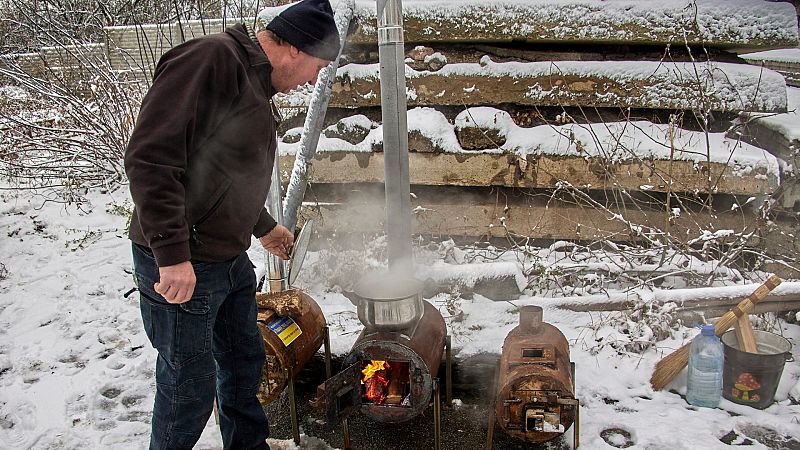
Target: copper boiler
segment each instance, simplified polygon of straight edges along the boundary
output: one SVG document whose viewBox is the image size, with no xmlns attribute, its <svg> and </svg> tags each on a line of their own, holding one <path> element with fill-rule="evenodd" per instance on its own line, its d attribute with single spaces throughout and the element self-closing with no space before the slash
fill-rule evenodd
<svg viewBox="0 0 800 450">
<path fill-rule="evenodd" d="M 258 308 L 257 323 L 265 345 L 266 361 L 262 371 L 262 379 L 258 394 L 259 401 L 265 405 L 275 400 L 288 384 L 288 376 L 296 376 L 307 362 L 308 363 L 323 344 L 326 320 L 318 304 L 307 294 L 297 289 L 291 289 L 257 296 Z M 266 297 L 270 301 L 263 301 Z"/>
<path fill-rule="evenodd" d="M 498 378 L 495 402 L 495 415 L 501 427 L 512 437 L 532 443 L 541 443 L 561 435 L 575 423 L 579 407 L 574 388 L 574 367 L 569 358 L 569 345 L 564 335 L 554 326 L 542 321 L 542 308 L 537 306 L 525 306 L 520 309 L 520 324 L 509 333 L 504 342 L 498 369 Z"/>
</svg>

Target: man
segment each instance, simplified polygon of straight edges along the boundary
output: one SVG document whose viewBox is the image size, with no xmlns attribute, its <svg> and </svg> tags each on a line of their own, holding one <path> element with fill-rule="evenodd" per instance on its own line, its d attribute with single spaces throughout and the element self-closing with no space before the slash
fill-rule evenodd
<svg viewBox="0 0 800 450">
<path fill-rule="evenodd" d="M 286 260 L 294 235 L 274 220 L 263 207 L 268 192 L 276 150 L 277 113 L 270 99 L 276 92 L 287 92 L 305 83 L 315 83 L 319 71 L 338 56 L 339 40 L 329 0 L 304 0 L 283 11 L 256 35 L 239 24 L 224 32 L 195 39 L 169 50 L 158 63 L 151 89 L 145 97 L 124 159 L 134 205 L 130 234 L 143 323 L 147 335 L 158 354 L 150 449 L 193 448 L 208 420 L 216 397 L 224 449 L 267 449 L 268 423 L 256 396 L 265 355 L 256 320 L 254 269 L 246 254 L 254 235 L 266 250 Z"/>
</svg>

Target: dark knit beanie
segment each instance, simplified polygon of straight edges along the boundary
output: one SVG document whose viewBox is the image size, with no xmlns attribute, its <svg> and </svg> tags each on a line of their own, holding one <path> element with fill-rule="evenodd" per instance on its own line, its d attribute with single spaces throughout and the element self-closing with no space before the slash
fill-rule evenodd
<svg viewBox="0 0 800 450">
<path fill-rule="evenodd" d="M 268 24 L 266 28 L 301 51 L 328 61 L 332 61 L 337 58 L 340 46 L 339 34 L 334 19 L 332 8 L 328 0 L 302 0 L 283 11 Z"/>
</svg>

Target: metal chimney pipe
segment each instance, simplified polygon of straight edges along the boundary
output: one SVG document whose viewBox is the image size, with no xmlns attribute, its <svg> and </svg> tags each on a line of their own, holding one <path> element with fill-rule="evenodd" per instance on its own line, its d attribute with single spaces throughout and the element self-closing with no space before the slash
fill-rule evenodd
<svg viewBox="0 0 800 450">
<path fill-rule="evenodd" d="M 284 226 L 293 231 L 297 223 L 297 215 L 303 201 L 308 180 L 308 174 L 317 151 L 318 144 L 337 71 L 339 64 L 339 57 L 324 68 L 320 73 L 312 94 L 298 149 L 283 203 Z M 354 13 L 355 4 L 353 0 L 340 0 L 337 5 L 334 17 L 340 37 L 340 45 L 339 54 L 340 56 L 347 40 L 347 32 Z"/>
<path fill-rule="evenodd" d="M 543 308 L 539 306 L 531 305 L 520 307 L 520 323 L 519 327 L 521 332 L 524 334 L 537 334 L 542 330 L 543 316 Z"/>
<path fill-rule="evenodd" d="M 262 287 L 262 292 L 277 292 L 285 290 L 287 286 L 286 267 L 284 261 L 271 253 L 265 252 L 267 259 L 267 278 Z M 266 203 L 267 210 L 279 224 L 284 223 L 283 216 L 281 189 L 281 181 L 279 169 L 279 155 L 276 154 L 271 177 L 271 184 Z"/>
<path fill-rule="evenodd" d="M 411 244 L 411 220 L 406 99 L 405 70 L 405 59 L 401 0 L 377 0 L 379 56 L 385 175 L 385 190 L 387 221 L 388 260 L 390 269 L 403 273 L 412 273 L 413 267 Z"/>
</svg>

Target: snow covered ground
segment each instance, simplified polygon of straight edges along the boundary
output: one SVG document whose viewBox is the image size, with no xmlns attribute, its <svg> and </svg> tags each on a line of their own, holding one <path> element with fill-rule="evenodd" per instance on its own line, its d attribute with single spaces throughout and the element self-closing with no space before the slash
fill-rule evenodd
<svg viewBox="0 0 800 450">
<path fill-rule="evenodd" d="M 83 204 L 67 206 L 47 202 L 32 192 L 0 189 L 0 449 L 147 449 L 156 355 L 143 332 L 131 271 L 130 246 L 124 230 L 131 203 L 125 187 L 112 192 L 91 192 Z M 659 290 L 605 279 L 621 263 L 601 254 L 569 260 L 563 247 L 485 254 L 444 242 L 423 248 L 417 262 L 443 272 L 445 265 L 477 264 L 462 273 L 468 286 L 475 271 L 495 269 L 483 260 L 496 259 L 526 274 L 522 298 L 498 303 L 476 294 L 468 299 L 453 293 L 428 298 L 444 315 L 458 360 L 484 352 L 499 354 L 504 337 L 518 322 L 517 308 L 531 303 L 544 306 L 544 320 L 558 327 L 567 337 L 578 372 L 576 393 L 581 401 L 581 449 L 610 449 L 627 445 L 626 432 L 636 449 L 713 449 L 729 447 L 720 438 L 742 445 L 752 439 L 751 449 L 800 448 L 800 405 L 788 396 L 800 379 L 800 326 L 777 320 L 759 323 L 793 342 L 793 362 L 787 363 L 775 396 L 776 402 L 763 412 L 723 400 L 718 409 L 695 408 L 684 402 L 685 375 L 680 375 L 665 391 L 653 391 L 648 381 L 657 360 L 690 340 L 698 330 L 686 326 L 668 327 L 669 308 L 647 323 L 633 321 L 623 313 L 583 313 L 564 310 L 547 300 L 557 296 L 581 296 L 590 301 L 601 296 L 648 299 L 670 295 L 665 289 L 686 287 L 680 277 L 666 277 Z M 368 269 L 380 269 L 381 239 L 359 251 L 333 252 L 322 249 L 310 252 L 297 285 L 319 302 L 330 326 L 334 354 L 348 353 L 361 328 L 354 305 L 342 294 L 342 284 Z M 674 259 L 673 264 L 685 264 L 698 274 L 716 274 L 715 287 L 745 282 L 741 274 L 707 261 Z M 201 449 L 221 449 L 221 440 L 212 417 L 197 447 Z M 797 115 L 780 115 L 789 135 L 800 133 Z M 756 150 L 745 159 L 775 168 L 775 160 Z M 264 254 L 256 245 L 249 251 L 261 274 L 264 270 Z M 300 448 L 324 448 L 328 445 L 309 435 Z M 707 1 L 702 2 L 730 9 L 748 2 Z M 274 449 L 299 448 L 290 441 L 269 440 Z M 646 268 L 647 255 L 642 255 L 638 269 Z M 796 93 L 790 96 L 790 106 L 799 104 Z M 631 351 L 638 347 L 649 347 L 642 354 Z M 415 7 L 424 11 L 426 1 L 419 1 Z M 612 1 L 616 5 L 628 5 L 629 1 Z M 483 442 L 476 442 L 474 448 L 483 448 Z M 644 6 L 661 3 L 650 0 Z"/>
<path fill-rule="evenodd" d="M 149 429 L 149 413 L 153 398 L 155 352 L 150 346 L 141 327 L 136 293 L 125 296 L 133 288 L 129 244 L 124 231 L 129 200 L 125 188 L 111 193 L 91 193 L 80 209 L 42 201 L 30 193 L 4 191 L 0 197 L 0 428 L 0 449 L 146 449 Z M 654 364 L 663 354 L 684 344 L 697 330 L 682 327 L 641 355 L 610 344 L 627 338 L 620 325 L 627 320 L 619 313 L 578 313 L 545 306 L 545 320 L 560 328 L 571 343 L 572 358 L 578 366 L 577 396 L 582 400 L 581 447 L 589 449 L 612 448 L 599 434 L 610 427 L 628 431 L 639 449 L 687 449 L 728 447 L 718 439 L 732 431 L 752 439 L 768 430 L 796 438 L 791 445 L 800 444 L 800 406 L 788 400 L 788 392 L 800 379 L 800 362 L 787 363 L 776 396 L 777 403 L 762 412 L 723 400 L 719 409 L 697 409 L 686 404 L 680 393 L 685 393 L 685 376 L 678 377 L 667 391 L 654 392 L 648 382 Z M 516 307 L 545 301 L 552 292 L 534 297 L 535 289 L 529 288 L 518 301 L 494 302 L 477 295 L 468 300 L 444 293 L 429 299 L 445 315 L 458 359 L 481 352 L 499 353 L 506 333 L 517 324 Z M 347 353 L 361 327 L 352 305 L 329 280 L 342 277 L 343 266 L 330 266 L 337 258 L 322 250 L 311 252 L 298 284 L 319 302 L 332 328 L 333 351 L 338 354 Z M 457 247 L 445 245 L 420 255 L 421 263 L 464 262 L 465 251 Z M 793 341 L 795 360 L 800 360 L 800 326 L 777 322 L 775 330 Z M 220 439 L 212 418 L 197 448 L 220 449 Z M 363 253 L 348 271 L 381 266 L 371 253 Z M 511 252 L 500 259 L 523 266 L 535 264 L 528 256 Z M 263 272 L 263 254 L 253 246 L 250 256 Z M 292 449 L 292 441 L 272 441 L 273 447 Z M 624 442 L 622 434 L 605 435 L 610 442 Z M 621 294 L 621 289 L 613 286 L 609 293 Z M 756 442 L 751 448 L 771 448 Z M 322 444 L 310 438 L 316 449 Z"/>
</svg>

